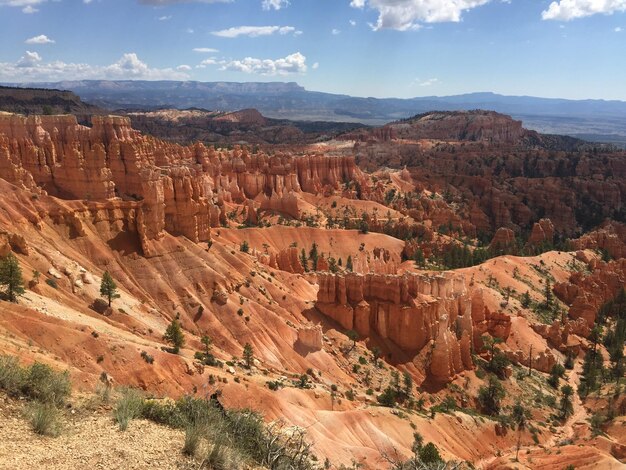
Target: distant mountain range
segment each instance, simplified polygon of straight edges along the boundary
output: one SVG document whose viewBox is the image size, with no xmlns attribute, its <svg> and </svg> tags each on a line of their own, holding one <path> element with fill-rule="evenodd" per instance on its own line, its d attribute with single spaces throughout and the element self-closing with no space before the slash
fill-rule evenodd
<svg viewBox="0 0 626 470">
<path fill-rule="evenodd" d="M 475 93 L 443 97 L 432 96 L 407 99 L 385 98 L 363 98 L 337 94 L 309 91 L 294 82 L 249 83 L 173 81 L 127 81 L 83 80 L 56 82 L 11 84 L 14 86 L 69 90 L 77 94 L 85 101 L 110 110 L 134 108 L 144 110 L 168 107 L 183 109 L 194 107 L 228 111 L 249 108 L 258 109 L 264 116 L 282 119 L 301 120 L 358 122 L 371 125 L 377 125 L 434 110 L 447 111 L 482 109 L 504 113 L 523 121 L 525 127 L 545 133 L 571 135 L 589 140 L 626 145 L 626 101 L 552 99 L 523 96 L 505 96 L 492 93 Z"/>
</svg>

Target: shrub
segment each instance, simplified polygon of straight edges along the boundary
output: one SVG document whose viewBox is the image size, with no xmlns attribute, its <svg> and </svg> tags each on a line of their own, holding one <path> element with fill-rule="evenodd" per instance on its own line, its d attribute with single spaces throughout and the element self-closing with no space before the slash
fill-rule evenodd
<svg viewBox="0 0 626 470">
<path fill-rule="evenodd" d="M 130 388 L 123 388 L 121 391 L 121 395 L 116 405 L 114 412 L 114 420 L 118 423 L 120 431 L 126 431 L 131 420 L 139 417 L 143 414 L 144 402 L 142 395 L 137 390 Z"/>
<path fill-rule="evenodd" d="M 154 362 L 154 357 L 150 355 L 145 351 L 142 351 L 141 353 L 141 357 L 143 358 L 145 362 L 149 364 L 153 364 Z"/>
<path fill-rule="evenodd" d="M 45 280 L 46 284 L 55 289 L 58 289 L 58 283 L 56 279 L 54 278 L 50 278 Z"/>
<path fill-rule="evenodd" d="M 25 380 L 22 386 L 22 393 L 31 399 L 56 406 L 60 406 L 64 405 L 71 392 L 71 385 L 68 372 L 59 373 L 54 371 L 50 366 L 36 362 L 25 370 Z"/>
<path fill-rule="evenodd" d="M 194 422 L 189 424 L 185 429 L 185 439 L 183 449 L 183 453 L 190 456 L 194 456 L 196 453 L 202 436 L 206 431 L 206 427 Z"/>
<path fill-rule="evenodd" d="M 397 399 L 397 395 L 395 391 L 392 387 L 387 387 L 382 394 L 377 397 L 377 400 L 381 406 L 392 407 L 395 405 Z"/>
<path fill-rule="evenodd" d="M 14 396 L 19 395 L 24 381 L 24 371 L 20 366 L 17 358 L 9 356 L 0 356 L 0 388 L 6 391 L 9 395 Z"/>
<path fill-rule="evenodd" d="M 27 411 L 30 424 L 34 432 L 41 435 L 53 437 L 57 437 L 61 431 L 60 413 L 56 407 L 47 403 L 33 403 Z"/>
</svg>

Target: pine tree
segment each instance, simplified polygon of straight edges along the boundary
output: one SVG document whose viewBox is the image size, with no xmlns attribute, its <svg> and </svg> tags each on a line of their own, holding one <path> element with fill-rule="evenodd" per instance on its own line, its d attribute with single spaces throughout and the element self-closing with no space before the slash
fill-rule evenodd
<svg viewBox="0 0 626 470">
<path fill-rule="evenodd" d="M 311 248 L 311 249 L 309 253 L 309 259 L 311 260 L 312 264 L 312 270 L 317 272 L 317 268 L 319 256 L 317 245 L 314 241 Z"/>
<path fill-rule="evenodd" d="M 573 389 L 570 385 L 565 385 L 561 388 L 562 396 L 560 402 L 560 408 L 563 419 L 565 419 L 573 413 L 573 406 L 570 398 L 573 393 Z"/>
<path fill-rule="evenodd" d="M 353 272 L 353 261 L 351 255 L 349 255 L 346 262 L 346 270 L 350 272 Z"/>
<path fill-rule="evenodd" d="M 478 400 L 484 410 L 491 415 L 496 415 L 500 412 L 501 402 L 505 395 L 506 394 L 504 389 L 495 375 L 490 375 L 488 378 L 488 383 L 487 387 L 480 387 L 478 395 Z"/>
<path fill-rule="evenodd" d="M 304 270 L 304 272 L 309 272 L 308 260 L 304 248 L 302 248 L 300 256 L 300 262 Z"/>
<path fill-rule="evenodd" d="M 552 291 L 551 284 L 549 279 L 546 279 L 545 290 L 545 309 L 550 309 L 553 303 L 553 296 Z"/>
<path fill-rule="evenodd" d="M 10 253 L 0 260 L 0 285 L 5 288 L 5 295 L 10 302 L 17 302 L 17 297 L 25 293 L 21 269 L 17 258 L 11 253 Z"/>
<path fill-rule="evenodd" d="M 359 335 L 356 331 L 352 330 L 348 330 L 345 334 L 350 339 L 352 343 L 349 351 L 347 352 L 349 353 L 353 350 L 356 345 L 356 341 L 359 339 Z"/>
<path fill-rule="evenodd" d="M 522 296 L 521 300 L 521 304 L 523 308 L 527 308 L 530 306 L 531 302 L 531 298 L 528 290 Z"/>
<path fill-rule="evenodd" d="M 179 316 L 178 313 L 167 328 L 163 338 L 172 345 L 171 352 L 175 354 L 178 354 L 185 341 L 184 336 L 179 320 Z"/>
<path fill-rule="evenodd" d="M 117 291 L 117 286 L 113 279 L 107 270 L 103 275 L 101 283 L 100 292 L 101 296 L 106 298 L 108 302 L 108 306 L 111 308 L 112 300 L 121 297 Z"/>
<path fill-rule="evenodd" d="M 414 260 L 416 263 L 418 267 L 424 267 L 425 265 L 425 259 L 424 254 L 421 248 L 419 248 L 415 251 L 414 256 Z"/>
<path fill-rule="evenodd" d="M 254 351 L 252 347 L 248 342 L 244 346 L 243 353 L 243 357 L 245 362 L 248 369 L 252 369 L 251 368 L 254 362 Z"/>
<path fill-rule="evenodd" d="M 521 439 L 521 434 L 522 430 L 526 427 L 526 423 L 527 411 L 518 401 L 513 407 L 511 415 L 512 421 L 517 428 L 518 436 L 515 461 L 518 461 L 518 456 L 520 447 Z"/>
<path fill-rule="evenodd" d="M 201 339 L 201 343 L 204 345 L 205 349 L 205 354 L 210 354 L 211 349 L 212 345 L 212 341 L 210 337 L 207 335 L 203 335 Z"/>
</svg>

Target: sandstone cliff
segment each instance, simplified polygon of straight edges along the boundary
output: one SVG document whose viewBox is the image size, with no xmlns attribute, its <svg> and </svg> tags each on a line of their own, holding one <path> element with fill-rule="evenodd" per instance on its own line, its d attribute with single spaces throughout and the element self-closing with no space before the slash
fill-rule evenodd
<svg viewBox="0 0 626 470">
<path fill-rule="evenodd" d="M 157 140 L 132 129 L 128 118 L 112 116 L 93 116 L 91 128 L 79 125 L 74 116 L 28 116 L 1 114 L 0 119 L 0 177 L 19 186 L 39 193 L 41 188 L 51 195 L 67 199 L 81 199 L 103 201 L 115 198 L 136 202 L 133 220 L 140 238 L 143 251 L 148 257 L 160 252 L 155 241 L 161 240 L 164 231 L 177 235 L 183 235 L 196 242 L 209 240 L 211 227 L 226 221 L 224 203 L 248 203 L 249 207 L 280 212 L 295 217 L 299 215 L 297 192 L 317 193 L 327 188 L 340 191 L 342 182 L 364 179 L 352 158 L 328 157 L 321 155 L 251 154 L 237 147 L 231 151 L 217 151 L 200 144 L 186 147 Z"/>
</svg>

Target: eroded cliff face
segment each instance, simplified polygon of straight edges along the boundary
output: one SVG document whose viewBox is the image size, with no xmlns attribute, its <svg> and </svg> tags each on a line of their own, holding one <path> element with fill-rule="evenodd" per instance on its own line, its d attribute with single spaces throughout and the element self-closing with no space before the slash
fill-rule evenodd
<svg viewBox="0 0 626 470">
<path fill-rule="evenodd" d="M 411 140 L 428 139 L 451 141 L 479 141 L 503 143 L 516 143 L 529 134 L 535 135 L 534 132 L 525 130 L 522 126 L 522 122 L 514 120 L 509 116 L 490 111 L 453 111 L 451 112 L 431 112 L 408 119 L 388 124 L 382 127 L 369 130 L 363 130 L 345 134 L 341 138 L 348 140 L 384 142 L 398 138 Z"/>
<path fill-rule="evenodd" d="M 606 302 L 616 297 L 620 290 L 626 286 L 626 258 L 606 263 L 601 261 L 591 260 L 590 265 L 591 273 L 576 272 L 572 273 L 568 281 L 555 284 L 554 291 L 558 298 L 569 306 L 568 317 L 574 320 L 583 320 L 588 328 L 593 327 L 600 307 Z"/>
<path fill-rule="evenodd" d="M 257 209 L 272 210 L 297 217 L 299 213 L 297 193 L 306 192 L 318 193 L 328 188 L 339 190 L 345 181 L 365 179 L 351 158 L 304 155 L 299 157 L 282 154 L 251 154 L 239 148 L 229 151 L 217 151 L 201 144 L 182 146 L 165 142 L 146 136 L 131 128 L 129 118 L 112 116 L 94 116 L 91 128 L 78 124 L 74 116 L 28 116 L 1 114 L 0 119 L 0 177 L 20 187 L 66 199 L 84 199 L 92 201 L 105 201 L 115 198 L 136 203 L 134 220 L 144 254 L 149 257 L 159 253 L 158 241 L 163 238 L 164 231 L 174 235 L 183 235 L 196 242 L 210 240 L 210 229 L 226 219 L 226 203 L 248 203 L 252 211 Z"/>
<path fill-rule="evenodd" d="M 463 278 L 454 276 L 430 276 L 413 274 L 397 275 L 369 274 L 364 275 L 352 273 L 344 275 L 328 274 L 318 274 L 319 288 L 316 309 L 336 321 L 346 330 L 354 330 L 364 337 L 375 335 L 391 341 L 403 350 L 416 356 L 426 354 L 430 376 L 439 381 L 449 381 L 459 372 L 474 368 L 471 356 L 472 347 L 480 336 L 477 332 L 494 334 L 505 339 L 510 332 L 510 318 L 506 315 L 501 318 L 492 315 L 480 300 L 481 292 L 468 293 Z"/>
</svg>

